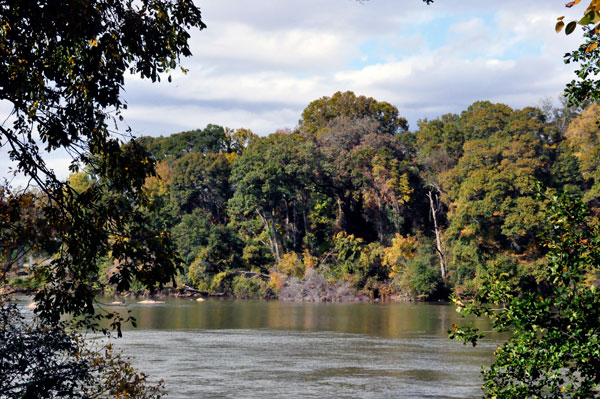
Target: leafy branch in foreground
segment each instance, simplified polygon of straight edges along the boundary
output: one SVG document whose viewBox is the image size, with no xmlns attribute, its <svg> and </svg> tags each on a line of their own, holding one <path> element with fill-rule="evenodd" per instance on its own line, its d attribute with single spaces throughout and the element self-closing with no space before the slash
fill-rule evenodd
<svg viewBox="0 0 600 399">
<path fill-rule="evenodd" d="M 39 190 L 41 200 L 36 225 L 46 224 L 51 234 L 31 235 L 26 223 L 21 223 L 16 207 L 29 193 L 5 186 L 0 191 L 0 210 L 12 212 L 0 214 L 0 266 L 5 276 L 25 243 L 37 238 L 51 262 L 38 265 L 35 271 L 44 287 L 36 296 L 38 314 L 54 324 L 65 314 L 89 317 L 94 315 L 93 284 L 97 277 L 99 260 L 108 257 L 114 260 L 115 269 L 110 281 L 120 290 L 127 290 L 132 281 L 137 280 L 150 288 L 173 280 L 178 264 L 168 233 L 150 227 L 148 211 L 152 206 L 143 189 L 145 178 L 155 173 L 154 164 L 146 151 L 134 141 L 125 145 L 111 126 L 123 119 L 121 113 L 128 105 L 121 99 L 126 72 L 154 81 L 178 67 L 181 57 L 191 55 L 188 42 L 191 28 L 205 29 L 200 12 L 191 0 L 149 0 L 133 1 L 111 0 L 30 1 L 11 0 L 0 3 L 0 63 L 4 71 L 0 75 L 0 102 L 13 107 L 9 115 L 4 115 L 0 127 L 0 146 L 6 149 L 18 172 Z M 66 182 L 60 181 L 45 160 L 45 153 L 64 150 L 72 157 L 71 172 L 84 168 L 94 176 L 94 185 L 79 193 Z"/>
<path fill-rule="evenodd" d="M 74 332 L 69 332 L 63 324 L 47 325 L 37 320 L 27 321 L 15 303 L 0 297 L 0 397 L 9 399 L 26 398 L 42 399 L 47 398 L 112 398 L 157 399 L 164 395 L 164 387 L 162 381 L 154 385 L 149 383 L 145 374 L 137 372 L 125 358 L 109 344 L 95 344 Z"/>
<path fill-rule="evenodd" d="M 587 285 L 585 281 L 587 275 L 597 270 L 600 263 L 600 231 L 597 225 L 591 223 L 588 211 L 582 201 L 565 194 L 550 197 L 548 213 L 547 265 L 537 278 L 525 278 L 515 281 L 506 273 L 485 276 L 479 292 L 472 300 L 453 299 L 464 315 L 486 316 L 491 319 L 494 330 L 510 332 L 510 339 L 495 351 L 496 361 L 488 368 L 483 371 L 485 398 L 546 398 L 586 398 L 597 397 L 600 384 L 600 293 L 596 287 Z M 453 326 L 449 336 L 474 344 L 483 336 L 475 328 Z"/>
</svg>

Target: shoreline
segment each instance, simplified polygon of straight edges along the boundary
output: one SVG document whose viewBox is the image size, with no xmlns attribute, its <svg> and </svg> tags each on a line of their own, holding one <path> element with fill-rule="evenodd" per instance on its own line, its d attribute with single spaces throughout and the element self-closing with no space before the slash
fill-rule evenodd
<svg viewBox="0 0 600 399">
<path fill-rule="evenodd" d="M 123 299 L 131 298 L 140 299 L 140 303 L 161 303 L 160 299 L 171 298 L 175 298 L 195 300 L 199 301 L 209 299 L 246 300 L 256 300 L 307 303 L 392 303 L 415 302 L 450 302 L 447 300 L 420 298 L 414 298 L 407 295 L 396 295 L 385 298 L 372 298 L 363 293 L 357 293 L 334 298 L 327 295 L 321 297 L 309 296 L 289 298 L 290 297 L 282 298 L 278 296 L 268 298 L 262 297 L 250 297 L 246 298 L 224 293 L 213 293 L 203 292 L 186 286 L 182 288 L 166 287 L 153 293 L 129 291 L 120 293 L 110 293 L 102 291 L 98 291 L 96 295 L 114 299 L 117 302 L 123 303 Z M 9 295 L 20 295 L 33 296 L 38 290 L 27 288 L 18 288 L 5 286 L 0 288 L 0 296 Z"/>
</svg>

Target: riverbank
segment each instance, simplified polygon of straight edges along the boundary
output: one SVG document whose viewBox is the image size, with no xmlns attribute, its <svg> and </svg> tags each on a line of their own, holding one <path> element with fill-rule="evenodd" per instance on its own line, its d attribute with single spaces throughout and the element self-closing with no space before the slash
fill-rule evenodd
<svg viewBox="0 0 600 399">
<path fill-rule="evenodd" d="M 120 298 L 137 297 L 141 298 L 162 299 L 167 297 L 184 298 L 217 298 L 240 299 L 253 299 L 276 300 L 288 302 L 358 303 L 381 302 L 399 302 L 422 301 L 428 298 L 417 298 L 404 294 L 393 294 L 379 295 L 379 291 L 374 295 L 372 291 L 359 291 L 355 289 L 346 281 L 329 281 L 321 274 L 314 271 L 309 271 L 301 278 L 290 277 L 286 279 L 273 289 L 264 289 L 259 283 L 260 276 L 255 276 L 251 278 L 239 277 L 234 286 L 228 285 L 225 291 L 219 292 L 208 292 L 184 285 L 179 287 L 167 287 L 152 293 L 147 292 L 127 293 L 116 296 Z"/>
<path fill-rule="evenodd" d="M 205 291 L 186 285 L 182 285 L 175 287 L 166 287 L 153 291 L 129 291 L 121 293 L 116 293 L 110 288 L 97 290 L 97 294 L 112 297 L 118 302 L 130 298 L 152 301 L 159 301 L 167 297 L 196 299 L 207 298 L 247 299 L 277 300 L 287 302 L 342 303 L 358 303 L 381 302 L 391 303 L 402 302 L 437 302 L 441 298 L 417 297 L 389 289 L 385 284 L 381 284 L 379 288 L 368 290 L 355 290 L 348 281 L 334 281 L 328 280 L 321 274 L 313 270 L 308 272 L 301 278 L 287 277 L 276 286 L 269 286 L 262 280 L 262 276 L 256 275 L 248 277 L 240 275 L 229 284 L 225 284 L 220 291 Z M 7 285 L 0 287 L 0 295 L 20 294 L 29 295 L 34 295 L 37 291 L 27 286 Z"/>
</svg>

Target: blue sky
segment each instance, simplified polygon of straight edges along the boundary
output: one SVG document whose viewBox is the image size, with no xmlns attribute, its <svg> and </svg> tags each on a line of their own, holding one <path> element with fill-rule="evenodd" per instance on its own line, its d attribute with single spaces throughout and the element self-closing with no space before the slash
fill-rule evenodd
<svg viewBox="0 0 600 399">
<path fill-rule="evenodd" d="M 557 16 L 581 13 L 581 9 L 566 10 L 563 0 L 439 0 L 427 7 L 421 0 L 252 0 L 196 0 L 208 29 L 192 32 L 191 46 L 193 57 L 182 60 L 189 74 L 174 73 L 172 83 L 151 84 L 132 76 L 126 79 L 125 96 L 129 107 L 124 117 L 135 135 L 165 135 L 214 123 L 233 128 L 249 128 L 263 136 L 281 128 L 294 128 L 304 107 L 312 100 L 341 91 L 348 90 L 394 104 L 408 120 L 412 129 L 416 129 L 418 120 L 461 111 L 478 99 L 501 102 L 516 108 L 539 104 L 541 99 L 549 97 L 556 99 L 572 76 L 573 67 L 563 64 L 562 55 L 579 44 L 580 33 L 568 37 L 553 32 Z M 69 159 L 62 153 L 50 155 L 50 163 L 60 174 L 66 176 Z M 8 161 L 5 154 L 0 154 L 1 176 L 7 176 Z M 0 104 L 0 113 L 6 113 L 7 109 Z"/>
</svg>

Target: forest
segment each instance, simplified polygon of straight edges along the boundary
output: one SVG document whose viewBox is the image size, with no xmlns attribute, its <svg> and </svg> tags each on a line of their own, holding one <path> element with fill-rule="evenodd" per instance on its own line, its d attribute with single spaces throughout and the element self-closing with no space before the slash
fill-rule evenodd
<svg viewBox="0 0 600 399">
<path fill-rule="evenodd" d="M 113 1 L 27 2 L 9 0 L 0 5 L 0 101 L 6 114 L 0 127 L 0 144 L 6 164 L 0 190 L 0 398 L 103 397 L 162 398 L 165 384 L 141 373 L 109 343 L 90 342 L 82 331 L 122 336 L 122 324 L 136 325 L 135 315 L 117 308 L 126 302 L 102 303 L 97 294 L 152 295 L 170 292 L 231 297 L 316 301 L 355 301 L 452 300 L 458 313 L 488 319 L 493 330 L 508 334 L 505 342 L 493 348 L 496 361 L 482 370 L 484 398 L 598 397 L 600 358 L 600 222 L 600 162 L 598 136 L 600 88 L 600 0 L 567 2 L 564 7 L 577 10 L 577 19 L 551 11 L 549 19 L 541 3 L 527 23 L 552 19 L 556 33 L 581 34 L 582 42 L 561 58 L 576 68 L 558 108 L 549 99 L 536 107 L 516 108 L 479 100 L 459 113 L 421 120 L 412 128 L 395 105 L 346 90 L 309 102 L 293 129 L 285 128 L 264 137 L 244 128 L 212 125 L 163 137 L 132 137 L 131 130 L 119 131 L 129 105 L 124 97 L 126 81 L 169 82 L 189 72 L 180 62 L 192 54 L 191 32 L 208 28 L 194 0 Z M 488 15 L 467 23 L 461 18 L 446 29 L 449 36 L 466 29 L 490 48 L 494 26 L 523 35 L 516 16 L 524 10 L 519 6 L 490 25 Z M 484 336 L 473 323 L 446 325 L 449 336 L 476 346 Z M 68 154 L 69 178 L 59 177 L 52 156 L 58 151 Z M 31 307 L 12 295 L 15 288 L 30 295 Z M 330 386 L 332 355 L 321 378 Z M 408 378 L 415 381 L 417 361 L 411 356 Z M 536 73 L 548 64 L 518 64 Z M 367 39 L 364 49 L 388 50 Z M 493 52 L 486 65 L 498 65 L 500 53 Z M 242 304 L 282 305 L 278 302 L 238 301 Z M 379 66 L 367 51 L 359 60 Z M 215 378 L 196 363 L 189 369 Z M 395 364 L 385 380 L 401 376 Z M 252 392 L 264 384 L 252 375 Z M 428 18 L 423 19 L 429 35 L 435 33 Z M 408 40 L 426 48 L 418 34 Z M 320 30 L 313 43 L 329 40 Z M 289 53 L 269 51 L 279 61 Z M 235 39 L 252 35 L 233 29 Z M 453 379 L 441 372 L 445 389 Z M 24 185 L 12 185 L 15 176 L 23 177 Z M 335 18 L 317 19 L 321 25 L 333 23 Z M 542 36 L 534 25 L 526 35 Z M 227 368 L 252 374 L 230 362 Z M 422 386 L 435 381 L 426 372 Z M 245 58 L 237 71 L 252 65 Z M 278 357 L 298 358 L 277 350 Z M 222 42 L 208 36 L 204 44 Z M 352 363 L 352 374 L 364 374 Z M 310 57 L 298 66 L 315 64 Z M 369 305 L 369 312 L 387 306 Z M 244 8 L 244 21 L 253 19 Z M 205 301 L 210 305 L 234 301 Z"/>
<path fill-rule="evenodd" d="M 348 92 L 338 92 L 311 102 L 303 111 L 297 127 L 260 137 L 247 129 L 233 129 L 215 125 L 162 137 L 141 137 L 123 146 L 143 146 L 157 162 L 156 175 L 146 179 L 143 190 L 148 199 L 146 210 L 155 228 L 169 231 L 177 248 L 179 271 L 175 284 L 193 288 L 205 294 L 223 294 L 241 298 L 284 298 L 335 301 L 362 298 L 389 300 L 435 300 L 448 298 L 449 294 L 472 296 L 483 276 L 507 272 L 513 280 L 534 279 L 546 263 L 546 251 L 539 238 L 546 228 L 543 203 L 538 195 L 565 191 L 584 200 L 597 214 L 598 208 L 600 161 L 597 133 L 600 109 L 596 104 L 578 108 L 546 104 L 517 110 L 505 105 L 478 100 L 459 114 L 447 114 L 432 120 L 421 120 L 413 131 L 394 105 Z M 102 178 L 83 170 L 70 176 L 69 184 L 82 195 L 102 185 Z M 111 293 L 110 274 L 120 266 L 106 259 L 100 261 L 97 288 Z M 588 275 L 588 284 L 596 283 L 598 276 Z M 135 280 L 130 290 L 143 290 Z M 327 288 L 337 288 L 338 294 L 327 294 Z M 315 284 L 323 293 L 310 293 Z"/>
</svg>

